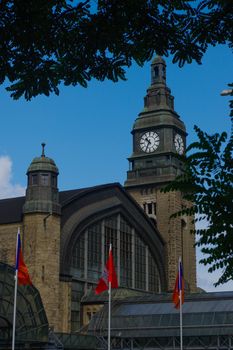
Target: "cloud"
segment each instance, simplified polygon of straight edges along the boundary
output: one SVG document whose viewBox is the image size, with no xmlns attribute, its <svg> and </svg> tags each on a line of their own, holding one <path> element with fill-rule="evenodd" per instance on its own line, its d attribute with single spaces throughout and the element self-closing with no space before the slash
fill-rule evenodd
<svg viewBox="0 0 233 350">
<path fill-rule="evenodd" d="M 25 194 L 25 188 L 18 184 L 13 184 L 12 181 L 12 162 L 9 156 L 0 156 L 0 199 L 12 197 L 24 196 Z"/>
</svg>

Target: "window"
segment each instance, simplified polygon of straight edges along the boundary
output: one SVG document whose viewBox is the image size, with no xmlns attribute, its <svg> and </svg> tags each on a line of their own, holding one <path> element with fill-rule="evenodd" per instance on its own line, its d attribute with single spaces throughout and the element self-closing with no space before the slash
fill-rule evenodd
<svg viewBox="0 0 233 350">
<path fill-rule="evenodd" d="M 101 272 L 101 255 L 102 257 L 101 250 L 101 225 L 102 224 L 98 223 L 95 225 L 93 225 L 89 227 L 88 232 L 88 265 L 87 269 L 88 269 L 87 275 L 88 279 L 97 281 Z"/>
<path fill-rule="evenodd" d="M 31 184 L 34 185 L 38 185 L 38 175 L 36 174 L 32 174 L 31 177 Z"/>
<path fill-rule="evenodd" d="M 95 312 L 100 308 L 96 306 L 81 309 L 81 299 L 88 290 L 94 289 L 101 275 L 103 267 L 108 259 L 109 249 L 109 243 L 112 243 L 113 250 L 114 264 L 118 278 L 119 286 L 122 287 L 138 289 L 144 291 L 160 292 L 160 278 L 156 262 L 151 253 L 149 248 L 141 238 L 136 230 L 129 223 L 123 215 L 117 214 L 117 215 L 106 217 L 89 226 L 81 233 L 72 250 L 72 256 L 70 269 L 70 273 L 73 277 L 71 301 L 71 327 L 72 331 L 78 331 L 83 324 L 87 324 Z"/>
<path fill-rule="evenodd" d="M 154 69 L 154 78 L 157 79 L 159 75 L 159 68 L 156 66 Z"/>
<path fill-rule="evenodd" d="M 98 305 L 87 305 L 89 306 L 84 305 L 83 310 L 83 325 L 87 325 L 91 320 L 94 315 L 100 310 L 102 306 Z"/>
<path fill-rule="evenodd" d="M 112 243 L 112 249 L 114 260 L 114 264 L 116 268 L 117 264 L 117 255 L 118 257 L 117 250 L 117 216 L 112 216 L 104 220 L 104 243 L 105 257 L 106 257 L 105 261 L 106 261 L 109 253 L 109 244 Z"/>
<path fill-rule="evenodd" d="M 41 174 L 41 185 L 44 186 L 48 186 L 49 184 L 49 174 Z"/>
<path fill-rule="evenodd" d="M 73 251 L 72 258 L 72 265 L 75 269 L 76 271 L 77 277 L 84 278 L 84 260 L 85 258 L 84 253 L 85 237 L 83 234 L 79 240 L 79 242 L 75 247 Z"/>
<path fill-rule="evenodd" d="M 148 262 L 148 269 L 149 267 L 148 276 L 149 290 L 155 292 L 161 291 L 160 290 L 159 279 L 159 275 L 157 267 L 153 258 L 152 257 L 151 253 L 149 251 Z"/>
<path fill-rule="evenodd" d="M 57 187 L 57 177 L 54 175 L 53 174 L 51 179 L 52 181 L 52 185 L 53 187 Z"/>
<path fill-rule="evenodd" d="M 150 252 L 150 248 L 143 241 L 135 230 L 122 215 L 118 214 L 103 219 L 90 226 L 81 234 L 74 247 L 72 252 L 71 267 L 71 274 L 76 278 L 85 279 L 95 287 L 101 275 L 102 271 L 108 258 L 109 250 L 109 244 L 111 241 L 113 250 L 114 264 L 119 282 L 119 286 L 123 287 L 134 288 L 142 290 L 158 291 L 160 280 L 156 262 Z M 149 208 L 152 213 L 155 209 L 154 203 L 151 202 Z"/>
<path fill-rule="evenodd" d="M 149 216 L 152 215 L 155 217 L 156 215 L 156 203 L 154 202 L 145 202 L 147 203 L 143 203 L 143 208 L 144 210 Z"/>
<path fill-rule="evenodd" d="M 89 312 L 88 310 L 87 315 L 88 322 L 91 320 L 92 316 L 92 314 L 90 310 Z"/>
<path fill-rule="evenodd" d="M 153 213 L 152 210 L 152 203 L 148 203 L 147 206 L 148 210 L 147 211 L 148 214 L 152 214 Z"/>
<path fill-rule="evenodd" d="M 120 278 L 121 286 L 130 287 L 132 287 L 132 232 L 131 228 L 125 220 L 121 217 L 120 222 Z"/>
<path fill-rule="evenodd" d="M 139 289 L 146 290 L 146 247 L 138 235 L 135 238 L 135 287 Z"/>
</svg>

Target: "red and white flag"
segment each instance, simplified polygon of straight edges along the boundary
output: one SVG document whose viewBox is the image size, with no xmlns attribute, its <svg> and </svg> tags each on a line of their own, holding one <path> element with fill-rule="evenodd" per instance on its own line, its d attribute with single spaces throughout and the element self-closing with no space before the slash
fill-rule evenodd
<svg viewBox="0 0 233 350">
<path fill-rule="evenodd" d="M 18 230 L 17 239 L 16 255 L 16 259 L 15 270 L 17 271 L 18 283 L 20 285 L 32 285 L 32 284 L 28 270 L 28 269 L 25 263 L 24 262 L 21 246 L 20 232 Z"/>
<path fill-rule="evenodd" d="M 102 275 L 95 290 L 95 293 L 98 294 L 102 293 L 104 291 L 109 289 L 109 283 L 111 283 L 111 288 L 118 288 L 118 284 L 116 272 L 114 266 L 112 251 L 112 247 L 110 244 L 109 255 L 108 259 L 107 261 Z"/>
</svg>

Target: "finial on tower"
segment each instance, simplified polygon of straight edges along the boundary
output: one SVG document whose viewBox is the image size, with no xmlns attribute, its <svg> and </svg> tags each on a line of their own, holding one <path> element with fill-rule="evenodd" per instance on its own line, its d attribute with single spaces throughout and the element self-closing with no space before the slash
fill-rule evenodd
<svg viewBox="0 0 233 350">
<path fill-rule="evenodd" d="M 42 148 L 42 152 L 41 157 L 45 157 L 45 154 L 44 149 L 46 145 L 44 142 L 42 143 L 41 144 Z"/>
</svg>

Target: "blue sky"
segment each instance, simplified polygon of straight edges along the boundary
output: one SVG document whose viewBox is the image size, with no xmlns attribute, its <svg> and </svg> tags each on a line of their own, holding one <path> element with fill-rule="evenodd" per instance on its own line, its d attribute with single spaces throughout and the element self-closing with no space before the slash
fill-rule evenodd
<svg viewBox="0 0 233 350">
<path fill-rule="evenodd" d="M 117 182 L 124 183 L 128 166 L 127 158 L 132 152 L 132 138 L 130 133 L 135 119 L 143 107 L 143 99 L 150 84 L 150 62 L 142 68 L 134 65 L 127 72 L 127 81 L 115 83 L 109 81 L 103 82 L 91 81 L 87 89 L 80 87 L 61 87 L 60 96 L 51 95 L 50 97 L 40 96 L 29 102 L 23 100 L 13 101 L 2 85 L 0 89 L 1 122 L 0 153 L 0 198 L 11 196 L 23 195 L 26 184 L 26 171 L 32 159 L 41 154 L 41 141 L 46 143 L 45 154 L 54 159 L 60 171 L 59 180 L 59 189 L 64 190 L 91 186 L 104 183 Z M 232 52 L 225 46 L 219 46 L 214 48 L 210 48 L 204 57 L 202 66 L 194 63 L 181 68 L 171 63 L 171 59 L 166 59 L 167 65 L 167 83 L 175 97 L 175 109 L 185 123 L 188 133 L 188 144 L 196 139 L 192 126 L 196 124 L 204 130 L 210 133 L 225 131 L 230 131 L 228 97 L 221 97 L 220 93 L 232 79 L 233 66 L 232 61 Z M 211 291 L 211 281 L 213 275 L 206 277 L 206 270 L 200 273 L 203 279 L 202 286 Z M 220 289 L 232 288 L 225 286 Z"/>
</svg>

